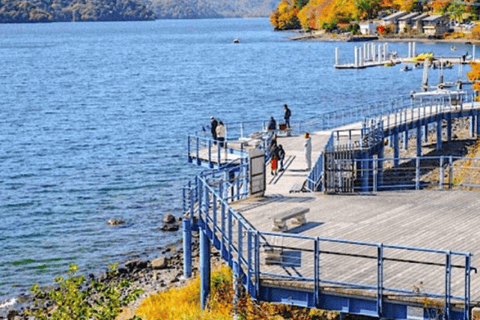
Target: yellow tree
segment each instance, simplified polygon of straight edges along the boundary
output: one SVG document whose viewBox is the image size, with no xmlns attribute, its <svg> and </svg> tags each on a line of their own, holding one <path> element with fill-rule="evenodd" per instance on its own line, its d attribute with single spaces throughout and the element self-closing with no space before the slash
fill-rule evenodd
<svg viewBox="0 0 480 320">
<path fill-rule="evenodd" d="M 300 28 L 300 24 L 297 15 L 299 11 L 294 1 L 290 0 L 282 0 L 279 4 L 277 8 L 270 17 L 270 22 L 274 27 L 275 29 L 280 30 L 296 29 Z"/>
<path fill-rule="evenodd" d="M 408 11 L 409 12 L 413 10 L 415 6 L 417 1 L 415 0 L 394 0 L 394 6 L 395 6 L 399 9 L 404 11 Z"/>
<path fill-rule="evenodd" d="M 473 88 L 476 92 L 480 92 L 480 63 L 478 63 L 472 62 L 471 64 L 470 62 L 471 67 L 471 71 L 467 73 L 468 79 L 472 81 L 474 81 Z M 479 99 L 477 96 L 477 100 Z"/>
</svg>

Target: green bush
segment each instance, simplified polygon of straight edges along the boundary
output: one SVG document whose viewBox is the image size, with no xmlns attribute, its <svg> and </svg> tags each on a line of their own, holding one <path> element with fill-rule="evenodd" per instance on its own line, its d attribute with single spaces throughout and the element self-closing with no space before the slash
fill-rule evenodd
<svg viewBox="0 0 480 320">
<path fill-rule="evenodd" d="M 65 279 L 64 277 L 57 277 L 54 281 L 59 285 L 58 288 L 48 291 L 43 291 L 36 283 L 30 290 L 35 296 L 35 303 L 39 311 L 29 313 L 37 319 L 42 320 L 54 319 L 55 320 L 85 320 L 89 319 L 104 320 L 114 320 L 120 312 L 122 307 L 126 306 L 137 298 L 144 291 L 141 289 L 136 289 L 122 296 L 122 290 L 130 287 L 132 283 L 125 279 L 121 279 L 115 284 L 96 281 L 91 281 L 87 286 L 86 279 L 83 275 L 79 276 L 75 275 L 78 269 L 78 266 L 72 264 L 67 271 L 69 277 Z M 113 264 L 109 266 L 108 278 L 113 278 L 118 275 L 118 264 Z"/>
</svg>

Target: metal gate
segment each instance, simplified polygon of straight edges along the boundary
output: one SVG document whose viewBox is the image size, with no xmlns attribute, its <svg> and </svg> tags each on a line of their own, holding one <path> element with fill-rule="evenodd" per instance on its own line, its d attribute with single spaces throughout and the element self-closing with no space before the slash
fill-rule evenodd
<svg viewBox="0 0 480 320">
<path fill-rule="evenodd" d="M 254 149 L 249 152 L 250 166 L 250 182 L 249 191 L 250 195 L 255 196 L 263 196 L 265 192 L 266 188 L 265 158 L 265 152 L 259 149 Z"/>
<path fill-rule="evenodd" d="M 325 193 L 354 193 L 354 185 L 356 178 L 356 164 L 353 156 L 354 152 L 351 150 L 346 150 L 342 151 L 329 151 L 325 153 Z"/>
</svg>

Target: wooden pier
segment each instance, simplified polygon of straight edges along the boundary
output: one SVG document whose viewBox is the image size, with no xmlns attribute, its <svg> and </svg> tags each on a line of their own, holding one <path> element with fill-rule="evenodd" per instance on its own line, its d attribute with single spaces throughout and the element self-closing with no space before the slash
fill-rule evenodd
<svg viewBox="0 0 480 320">
<path fill-rule="evenodd" d="M 328 308 L 342 312 L 375 316 L 387 315 L 407 319 L 407 310 L 423 317 L 429 312 L 441 310 L 456 319 L 469 318 L 471 307 L 480 307 L 480 277 L 475 273 L 480 265 L 480 198 L 475 191 L 447 191 L 440 182 L 437 190 L 419 190 L 418 169 L 416 191 L 400 191 L 364 192 L 349 195 L 297 192 L 304 189 L 308 173 L 303 147 L 304 136 L 278 137 L 277 144 L 282 144 L 286 152 L 285 169 L 274 176 L 267 170 L 267 187 L 263 197 L 250 197 L 227 204 L 221 200 L 223 191 L 216 195 L 214 190 L 205 189 L 198 203 L 201 237 L 210 238 L 225 259 L 232 264 L 237 275 L 244 274 L 245 285 L 254 298 L 290 304 Z M 379 117 L 375 120 L 384 125 L 379 128 L 392 140 L 393 153 L 398 155 L 400 134 L 417 129 L 417 156 L 421 156 L 421 144 L 426 140 L 422 134 L 431 122 L 437 125 L 437 148 L 441 149 L 443 140 L 452 140 L 452 118 L 470 117 L 471 135 L 480 135 L 480 104 L 460 104 L 442 108 L 434 105 L 402 110 Z M 319 157 L 327 144 L 354 145 L 354 141 L 362 141 L 365 123 L 360 122 L 312 133 L 313 161 Z M 300 208 L 306 213 L 306 223 L 293 225 L 289 220 L 284 232 L 277 232 L 273 218 L 286 211 L 291 212 Z M 448 121 L 447 131 L 443 134 L 441 121 Z M 195 212 L 195 204 L 190 204 L 190 212 Z M 195 153 L 190 151 L 188 156 L 193 157 Z M 209 250 L 204 240 L 204 250 Z"/>
</svg>

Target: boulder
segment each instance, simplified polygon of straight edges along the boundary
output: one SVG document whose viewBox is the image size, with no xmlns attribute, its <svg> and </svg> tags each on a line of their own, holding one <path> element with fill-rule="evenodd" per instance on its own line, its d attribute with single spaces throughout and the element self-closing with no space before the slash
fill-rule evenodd
<svg viewBox="0 0 480 320">
<path fill-rule="evenodd" d="M 109 220 L 108 221 L 108 225 L 112 226 L 125 224 L 125 221 L 120 219 L 111 219 Z"/>
<path fill-rule="evenodd" d="M 161 256 L 163 257 L 160 257 L 151 261 L 152 268 L 155 269 L 164 269 L 168 266 L 168 262 L 166 258 L 167 257 Z"/>
<path fill-rule="evenodd" d="M 168 214 L 164 217 L 163 222 L 168 223 L 166 224 L 171 224 L 176 222 L 176 218 L 171 214 L 170 213 Z"/>
<path fill-rule="evenodd" d="M 173 223 L 175 224 L 171 224 L 168 223 L 164 224 L 162 227 L 158 228 L 162 231 L 178 231 L 180 227 L 178 226 L 180 225 Z"/>
</svg>

